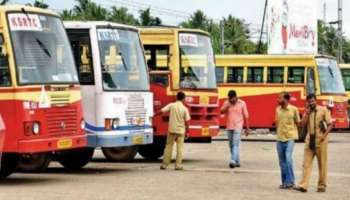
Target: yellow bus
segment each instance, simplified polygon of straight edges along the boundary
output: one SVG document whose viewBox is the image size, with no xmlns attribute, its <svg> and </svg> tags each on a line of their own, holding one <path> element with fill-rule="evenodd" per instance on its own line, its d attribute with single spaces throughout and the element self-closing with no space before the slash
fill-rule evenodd
<svg viewBox="0 0 350 200">
<path fill-rule="evenodd" d="M 219 92 L 220 106 L 226 100 L 228 91 L 232 89 L 236 90 L 239 96 L 246 102 L 251 115 L 250 122 L 253 128 L 274 128 L 275 109 L 277 106 L 277 97 L 281 92 L 286 91 L 292 95 L 291 103 L 299 108 L 302 114 L 304 110 L 306 95 L 312 93 L 316 94 L 320 104 L 328 107 L 331 111 L 334 123 L 336 128 L 348 128 L 347 98 L 343 84 L 340 71 L 335 58 L 327 56 L 299 55 L 216 55 L 216 76 Z M 220 125 L 225 126 L 224 118 L 220 118 Z"/>
<path fill-rule="evenodd" d="M 349 99 L 350 99 L 350 64 L 339 64 L 341 71 L 344 84 L 345 90 Z M 350 111 L 350 107 L 348 105 L 348 112 Z M 348 102 L 350 103 L 349 100 Z"/>
<path fill-rule="evenodd" d="M 200 30 L 178 28 L 174 27 L 149 27 L 147 28 L 140 28 L 141 39 L 145 50 L 150 75 L 151 89 L 154 94 L 154 111 L 156 112 L 170 102 L 175 101 L 177 92 L 181 90 L 186 93 L 186 105 L 189 109 L 191 115 L 191 119 L 189 123 L 189 129 L 187 135 L 189 141 L 194 141 L 207 142 L 211 141 L 211 137 L 217 135 L 219 131 L 218 116 L 218 100 L 217 87 L 215 77 L 215 70 L 214 55 L 211 40 L 208 33 Z M 140 154 L 147 158 L 157 158 L 162 155 L 168 128 L 168 116 L 157 116 L 153 118 L 154 134 L 154 145 L 141 146 Z"/>
</svg>

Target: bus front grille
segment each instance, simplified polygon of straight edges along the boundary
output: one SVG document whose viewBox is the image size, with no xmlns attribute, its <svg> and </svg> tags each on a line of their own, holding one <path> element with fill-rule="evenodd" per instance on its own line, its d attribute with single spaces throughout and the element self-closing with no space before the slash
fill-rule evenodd
<svg viewBox="0 0 350 200">
<path fill-rule="evenodd" d="M 45 115 L 47 122 L 48 134 L 51 135 L 68 135 L 75 134 L 77 131 L 77 110 L 74 108 L 61 108 L 57 109 L 51 109 L 46 111 Z"/>
<path fill-rule="evenodd" d="M 70 101 L 70 95 L 68 94 L 53 94 L 51 95 L 50 96 L 50 101 L 52 105 L 61 105 L 68 104 Z"/>
</svg>

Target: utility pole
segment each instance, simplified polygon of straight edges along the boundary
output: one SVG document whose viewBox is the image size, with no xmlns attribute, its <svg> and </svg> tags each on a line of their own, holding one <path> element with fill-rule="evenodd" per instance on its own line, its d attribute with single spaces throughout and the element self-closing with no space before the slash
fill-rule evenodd
<svg viewBox="0 0 350 200">
<path fill-rule="evenodd" d="M 224 35 L 225 29 L 224 31 L 225 27 L 225 23 L 224 19 L 220 21 L 220 32 L 221 46 L 220 44 L 221 52 L 222 56 L 225 52 L 225 44 L 224 40 L 225 41 Z"/>
<path fill-rule="evenodd" d="M 338 0 L 338 62 L 341 63 L 342 61 L 342 53 L 343 55 L 342 49 L 343 43 L 342 39 L 343 41 L 342 32 L 343 34 L 342 25 L 343 21 L 342 20 L 342 0 Z"/>
<path fill-rule="evenodd" d="M 326 17 L 327 11 L 327 6 L 326 2 L 324 2 L 323 7 L 323 22 L 326 23 L 327 19 L 327 15 Z"/>
<path fill-rule="evenodd" d="M 263 34 L 264 30 L 265 20 L 267 8 L 268 2 L 268 0 L 265 0 L 265 5 L 264 9 L 262 22 L 261 26 L 261 30 L 258 44 L 256 51 L 257 55 L 259 53 L 261 53 L 262 39 Z"/>
</svg>

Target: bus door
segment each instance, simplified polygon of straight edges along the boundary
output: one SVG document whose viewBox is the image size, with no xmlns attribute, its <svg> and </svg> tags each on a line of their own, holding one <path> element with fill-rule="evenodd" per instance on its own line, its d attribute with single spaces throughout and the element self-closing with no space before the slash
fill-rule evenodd
<svg viewBox="0 0 350 200">
<path fill-rule="evenodd" d="M 146 45 L 144 46 L 146 53 L 147 64 L 150 72 L 150 76 L 151 90 L 154 94 L 153 96 L 154 108 L 154 112 L 158 111 L 164 106 L 173 100 L 173 97 L 167 95 L 167 88 L 171 86 L 171 72 L 169 69 L 171 56 L 169 52 L 170 46 L 168 45 Z M 159 116 L 154 118 L 153 124 L 165 124 L 168 120 L 166 116 Z M 155 126 L 155 134 L 160 133 L 167 133 L 167 126 Z"/>
</svg>

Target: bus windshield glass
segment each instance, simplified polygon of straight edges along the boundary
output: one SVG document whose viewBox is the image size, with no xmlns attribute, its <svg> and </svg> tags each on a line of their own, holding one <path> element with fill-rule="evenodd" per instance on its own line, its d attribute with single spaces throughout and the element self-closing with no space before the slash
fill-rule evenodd
<svg viewBox="0 0 350 200">
<path fill-rule="evenodd" d="M 318 58 L 316 59 L 321 91 L 321 93 L 340 94 L 344 94 L 345 90 L 340 70 L 335 59 L 322 58 Z"/>
<path fill-rule="evenodd" d="M 136 31 L 123 29 L 109 28 L 99 28 L 97 31 L 101 62 L 102 74 L 103 88 L 108 91 L 121 90 L 148 90 L 149 88 L 146 65 L 138 33 Z"/>
<path fill-rule="evenodd" d="M 17 75 L 19 84 L 65 84 L 78 83 L 78 78 L 74 63 L 73 55 L 71 49 L 65 30 L 61 21 L 58 17 L 24 12 L 19 13 L 9 13 L 8 16 L 9 28 L 11 36 L 17 69 Z"/>
<path fill-rule="evenodd" d="M 180 87 L 183 88 L 213 89 L 216 88 L 215 66 L 214 61 L 214 56 L 211 41 L 209 37 L 205 35 L 200 34 L 186 33 L 179 33 L 180 59 Z"/>
</svg>

